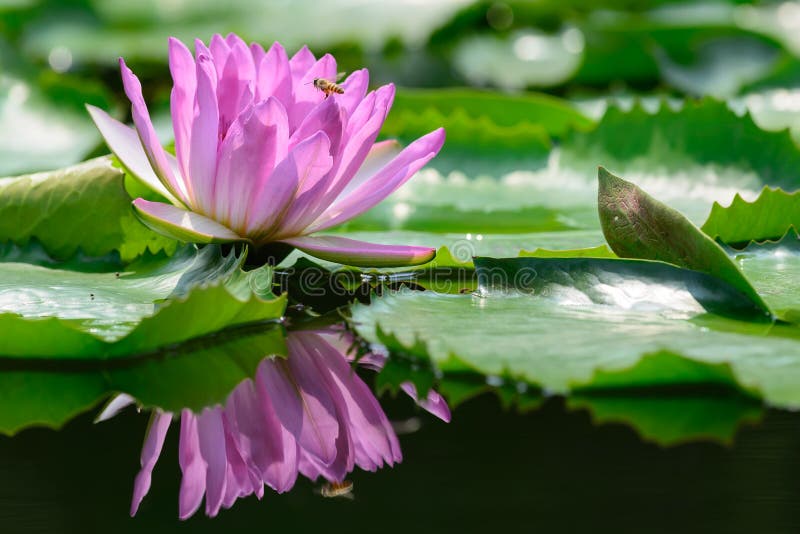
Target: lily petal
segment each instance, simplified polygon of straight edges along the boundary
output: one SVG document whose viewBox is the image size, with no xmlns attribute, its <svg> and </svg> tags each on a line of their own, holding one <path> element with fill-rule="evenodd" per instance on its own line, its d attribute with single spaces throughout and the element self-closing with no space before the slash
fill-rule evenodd
<svg viewBox="0 0 800 534">
<path fill-rule="evenodd" d="M 167 154 L 159 142 L 142 94 L 142 89 L 140 81 L 127 66 L 121 57 L 119 61 L 125 94 L 131 102 L 131 110 L 134 123 L 143 148 L 153 170 L 164 186 L 175 196 L 183 199 L 187 198 L 185 185 L 182 180 L 173 173 L 173 168 L 167 158 Z"/>
<path fill-rule="evenodd" d="M 402 151 L 402 145 L 396 140 L 390 139 L 373 144 L 363 162 L 357 171 L 337 197 L 336 201 L 343 199 L 373 176 L 384 167 Z"/>
<path fill-rule="evenodd" d="M 322 78 L 334 81 L 337 74 L 336 60 L 329 54 L 325 54 L 304 72 L 295 74 L 294 65 L 292 65 L 293 91 L 294 104 L 289 111 L 290 127 L 292 131 L 297 127 L 316 105 L 326 99 L 324 93 L 314 86 L 313 79 Z"/>
<path fill-rule="evenodd" d="M 226 482 L 227 458 L 225 436 L 221 407 L 205 408 L 202 414 L 197 417 L 197 426 L 199 438 L 199 450 L 206 464 L 206 514 L 213 518 L 219 511 L 225 496 Z"/>
<path fill-rule="evenodd" d="M 369 115 L 356 130 L 351 130 L 352 124 L 348 122 L 348 131 L 347 140 L 341 151 L 340 165 L 337 169 L 336 175 L 329 181 L 329 185 L 325 193 L 317 203 L 317 207 L 304 222 L 306 226 L 310 224 L 326 211 L 347 187 L 373 148 L 376 139 L 394 100 L 395 89 L 392 83 L 375 90 L 374 104 Z"/>
<path fill-rule="evenodd" d="M 152 472 L 159 457 L 172 419 L 172 413 L 153 410 L 146 433 L 145 441 L 142 450 L 140 460 L 141 469 L 136 477 L 130 515 L 135 515 L 142 500 L 150 489 Z"/>
<path fill-rule="evenodd" d="M 333 400 L 323 381 L 318 375 L 318 369 L 308 357 L 291 346 L 292 339 L 288 338 L 287 343 L 293 356 L 287 361 L 275 360 L 259 367 L 260 377 L 270 393 L 275 410 L 283 426 L 294 435 L 300 447 L 307 453 L 317 458 L 325 465 L 330 465 L 336 458 L 337 452 L 335 442 L 340 431 Z"/>
<path fill-rule="evenodd" d="M 87 109 L 109 148 L 134 177 L 138 178 L 140 182 L 151 190 L 159 194 L 176 205 L 184 205 L 183 201 L 176 198 L 164 185 L 154 172 L 135 129 L 124 124 L 111 117 L 108 113 L 96 107 L 87 104 Z"/>
<path fill-rule="evenodd" d="M 385 267 L 419 265 L 432 260 L 436 254 L 435 249 L 425 247 L 375 244 L 336 236 L 304 236 L 295 238 L 280 240 L 318 258 L 346 265 L 369 267 Z"/>
<path fill-rule="evenodd" d="M 240 448 L 244 456 L 247 457 L 260 474 L 263 481 L 278 492 L 286 491 L 292 487 L 297 477 L 296 456 L 296 442 L 281 425 L 273 408 L 268 393 L 257 382 L 247 381 L 242 384 L 229 396 L 226 411 L 234 422 Z"/>
<path fill-rule="evenodd" d="M 360 69 L 350 74 L 347 78 L 341 85 L 345 93 L 336 96 L 339 105 L 345 109 L 348 115 L 352 114 L 358 105 L 364 98 L 368 89 L 369 79 L 368 69 Z"/>
<path fill-rule="evenodd" d="M 330 170 L 333 160 L 330 154 L 330 140 L 324 132 L 320 131 L 293 148 L 289 154 L 259 187 L 251 199 L 247 217 L 246 234 L 255 237 L 269 235 L 277 221 L 288 212 L 291 203 L 301 183 L 316 181 Z"/>
<path fill-rule="evenodd" d="M 292 96 L 292 80 L 290 72 L 289 61 L 285 49 L 276 41 L 257 63 L 257 89 L 256 100 L 260 101 L 272 96 L 277 97 L 286 109 L 293 103 Z"/>
<path fill-rule="evenodd" d="M 336 389 L 341 393 L 347 413 L 348 425 L 356 446 L 356 461 L 361 468 L 374 471 L 385 463 L 391 465 L 402 459 L 398 440 L 390 424 L 377 399 L 370 389 L 355 372 L 341 352 L 317 334 L 309 334 L 303 337 L 307 349 L 314 350 L 318 354 L 322 364 L 326 366 L 336 385 Z"/>
<path fill-rule="evenodd" d="M 191 131 L 189 162 L 189 174 L 186 178 L 196 201 L 195 207 L 206 213 L 213 213 L 214 184 L 219 136 L 219 113 L 217 99 L 217 84 L 215 67 L 210 57 L 203 54 L 197 56 L 196 66 L 197 86 L 194 105 L 195 111 Z"/>
<path fill-rule="evenodd" d="M 133 201 L 134 210 L 144 224 L 159 233 L 180 241 L 194 243 L 226 243 L 247 240 L 221 224 L 200 214 L 160 202 L 153 202 L 140 198 Z"/>
<path fill-rule="evenodd" d="M 268 464 L 262 469 L 263 480 L 278 493 L 283 493 L 291 489 L 295 484 L 298 474 L 298 465 L 299 447 L 294 437 L 280 422 L 271 399 L 271 393 L 262 378 L 263 372 L 259 369 L 256 380 L 257 401 L 260 405 L 260 410 L 264 415 L 265 419 L 264 432 L 275 432 L 274 436 L 278 441 L 273 453 L 267 455 Z M 259 367 L 270 365 L 266 359 Z"/>
<path fill-rule="evenodd" d="M 206 465 L 200 451 L 197 417 L 187 408 L 181 411 L 181 420 L 179 444 L 179 463 L 182 471 L 182 475 L 179 497 L 179 517 L 184 520 L 194 514 L 199 507 L 206 489 Z"/>
<path fill-rule="evenodd" d="M 402 185 L 440 151 L 445 139 L 445 130 L 440 128 L 416 140 L 407 147 L 387 165 L 372 177 L 346 197 L 335 203 L 332 207 L 325 211 L 321 217 L 306 230 L 310 233 L 319 231 L 343 222 L 363 213 L 376 205 Z"/>
<path fill-rule="evenodd" d="M 232 228 L 244 233 L 247 215 L 246 208 L 251 201 L 257 185 L 267 179 L 273 171 L 276 164 L 286 157 L 288 150 L 288 120 L 283 105 L 275 98 L 271 97 L 266 100 L 248 109 L 234 121 L 220 147 L 215 184 L 215 218 L 226 223 Z"/>
<path fill-rule="evenodd" d="M 169 66 L 173 82 L 173 86 L 170 97 L 170 105 L 175 141 L 175 150 L 181 174 L 184 178 L 189 176 L 189 162 L 191 131 L 194 112 L 194 102 L 196 91 L 196 66 L 192 54 L 184 43 L 170 36 L 169 41 Z"/>
<path fill-rule="evenodd" d="M 445 400 L 439 393 L 432 389 L 428 390 L 428 396 L 424 399 L 419 399 L 416 388 L 412 381 L 404 382 L 400 385 L 401 389 L 408 395 L 421 407 L 433 415 L 445 422 L 450 422 L 451 418 L 451 412 Z"/>
</svg>

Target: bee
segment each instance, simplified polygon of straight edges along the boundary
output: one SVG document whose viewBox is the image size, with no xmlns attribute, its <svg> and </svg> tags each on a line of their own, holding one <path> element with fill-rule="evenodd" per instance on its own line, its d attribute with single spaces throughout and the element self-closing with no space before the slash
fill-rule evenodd
<svg viewBox="0 0 800 534">
<path fill-rule="evenodd" d="M 343 78 L 345 74 L 343 71 L 342 73 L 338 73 L 335 81 L 331 81 L 324 78 L 315 78 L 312 82 L 315 88 L 321 91 L 325 94 L 325 98 L 327 98 L 332 94 L 343 94 L 344 90 L 337 82 Z"/>
<path fill-rule="evenodd" d="M 327 483 L 318 489 L 318 493 L 323 497 L 330 498 L 344 498 L 350 500 L 354 500 L 353 489 L 353 481 L 344 480 L 340 482 Z"/>
</svg>

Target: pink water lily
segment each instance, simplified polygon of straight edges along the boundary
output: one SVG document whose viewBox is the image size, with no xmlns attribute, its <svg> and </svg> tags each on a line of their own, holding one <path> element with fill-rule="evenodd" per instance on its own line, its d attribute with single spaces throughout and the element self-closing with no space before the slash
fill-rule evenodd
<svg viewBox="0 0 800 534">
<path fill-rule="evenodd" d="M 350 366 L 354 356 L 338 331 L 297 331 L 287 336 L 288 358 L 266 358 L 259 366 L 255 378 L 241 383 L 229 396 L 224 406 L 208 407 L 198 414 L 184 409 L 180 416 L 179 461 L 183 474 L 179 498 L 179 515 L 183 520 L 194 514 L 205 496 L 205 511 L 210 516 L 216 515 L 222 507 L 229 508 L 238 498 L 254 494 L 261 499 L 265 485 L 280 493 L 292 488 L 299 474 L 313 480 L 322 478 L 330 482 L 342 482 L 355 466 L 370 471 L 402 461 L 402 455 L 396 434 L 372 392 Z M 131 514 L 135 514 L 151 483 L 151 477 L 173 418 L 171 413 L 155 410 L 152 415 L 141 454 L 141 469 L 135 480 Z M 419 405 L 446 422 L 451 419 L 445 399 L 431 389 L 424 399 L 418 399 L 413 385 L 406 383 L 402 387 Z M 358 362 L 377 369 L 385 362 L 384 356 L 368 354 Z"/>
<path fill-rule="evenodd" d="M 169 64 L 173 80 L 170 104 L 175 141 L 175 157 L 164 150 L 156 136 L 138 79 L 120 58 L 123 85 L 131 104 L 135 129 L 120 123 L 98 108 L 88 106 L 89 111 L 110 149 L 132 174 L 171 203 L 136 198 L 133 205 L 141 220 L 156 231 L 183 241 L 201 243 L 249 242 L 257 247 L 280 242 L 320 258 L 352 265 L 381 267 L 424 263 L 435 256 L 433 248 L 371 244 L 337 236 L 310 236 L 346 221 L 372 208 L 404 183 L 438 153 L 444 141 L 444 131 L 438 128 L 401 150 L 396 142 L 375 142 L 391 106 L 396 88 L 391 83 L 368 93 L 368 70 L 355 71 L 341 85 L 345 93 L 327 96 L 313 85 L 314 79 L 336 79 L 337 63 L 329 53 L 318 59 L 305 46 L 290 59 L 277 41 L 266 51 L 258 44 L 249 45 L 233 33 L 225 37 L 215 35 L 208 46 L 196 40 L 194 57 L 185 45 L 173 37 L 169 41 Z"/>
</svg>

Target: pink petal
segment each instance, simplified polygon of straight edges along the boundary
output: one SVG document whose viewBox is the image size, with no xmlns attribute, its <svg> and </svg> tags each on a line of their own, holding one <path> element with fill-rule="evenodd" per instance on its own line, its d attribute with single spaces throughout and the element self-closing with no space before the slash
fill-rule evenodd
<svg viewBox="0 0 800 534">
<path fill-rule="evenodd" d="M 122 75 L 122 79 L 125 92 L 131 103 L 132 117 L 143 147 L 151 166 L 156 175 L 165 187 L 176 197 L 183 199 L 187 198 L 184 182 L 174 175 L 166 153 L 159 142 L 143 97 L 140 81 L 126 65 L 121 57 L 119 62 Z"/>
<path fill-rule="evenodd" d="M 315 63 L 316 59 L 308 47 L 304 45 L 301 49 L 297 51 L 289 61 L 293 81 L 295 80 L 299 82 L 302 77 Z"/>
<path fill-rule="evenodd" d="M 297 235 L 316 218 L 320 204 L 329 188 L 331 181 L 336 174 L 337 154 L 339 153 L 345 119 L 344 112 L 333 99 L 328 99 L 312 110 L 303 123 L 295 132 L 290 140 L 290 148 L 303 140 L 319 131 L 324 131 L 330 141 L 329 151 L 333 159 L 333 166 L 328 173 L 309 176 L 299 184 L 295 199 L 282 219 L 279 237 Z"/>
<path fill-rule="evenodd" d="M 219 124 L 218 135 L 219 139 L 224 139 L 230 126 L 243 110 L 252 104 L 255 91 L 254 83 L 256 75 L 251 53 L 244 43 L 232 45 L 218 80 L 217 89 L 219 116 Z"/>
<path fill-rule="evenodd" d="M 163 196 L 171 202 L 177 205 L 184 205 L 183 201 L 177 199 L 167 188 L 155 174 L 145 152 L 140 139 L 135 129 L 124 124 L 114 119 L 104 111 L 88 104 L 87 109 L 109 148 L 128 170 L 146 186 L 153 191 Z"/>
<path fill-rule="evenodd" d="M 337 172 L 325 194 L 318 202 L 316 208 L 304 222 L 308 225 L 325 211 L 341 194 L 356 174 L 371 151 L 393 101 L 395 92 L 394 86 L 390 84 L 378 89 L 375 93 L 374 105 L 371 114 L 357 130 L 348 133 L 345 146 L 342 151 Z M 348 123 L 348 132 L 353 124 Z"/>
<path fill-rule="evenodd" d="M 243 457 L 247 458 L 257 470 L 264 482 L 277 491 L 282 492 L 292 488 L 297 475 L 296 458 L 296 442 L 281 425 L 273 408 L 268 394 L 250 380 L 238 386 L 229 398 L 226 410 L 237 434 L 239 447 Z"/>
<path fill-rule="evenodd" d="M 197 428 L 199 439 L 199 446 L 200 452 L 206 464 L 206 514 L 212 517 L 216 516 L 220 509 L 225 495 L 227 464 L 227 459 L 224 426 L 223 427 L 221 408 L 205 408 L 197 418 Z"/>
<path fill-rule="evenodd" d="M 247 47 L 247 45 L 243 39 L 236 34 L 231 31 L 225 38 L 226 43 L 232 48 L 236 46 L 242 46 Z"/>
<path fill-rule="evenodd" d="M 160 202 L 152 202 L 139 198 L 133 201 L 133 205 L 135 212 L 142 222 L 155 231 L 179 241 L 194 243 L 224 243 L 247 240 L 221 224 L 200 214 Z"/>
<path fill-rule="evenodd" d="M 373 144 L 364 160 L 353 177 L 349 180 L 347 184 L 339 194 L 337 201 L 344 198 L 363 184 L 385 166 L 401 152 L 403 147 L 398 141 L 391 139 Z"/>
<path fill-rule="evenodd" d="M 197 84 L 196 77 L 196 66 L 191 53 L 183 43 L 175 38 L 169 37 L 169 65 L 173 82 L 170 100 L 171 114 L 175 139 L 175 149 L 181 175 L 185 177 L 189 176 L 189 163 L 191 130 L 194 112 L 194 103 Z"/>
<path fill-rule="evenodd" d="M 371 178 L 346 197 L 338 201 L 328 210 L 312 225 L 308 229 L 308 233 L 319 231 L 343 222 L 363 213 L 373 207 L 401 186 L 438 153 L 444 143 L 445 135 L 444 129 L 440 128 L 418 139 L 406 148 L 388 164 Z"/>
<path fill-rule="evenodd" d="M 361 468 L 374 470 L 386 463 L 390 465 L 402 459 L 399 443 L 390 423 L 371 390 L 358 376 L 348 362 L 344 355 L 315 333 L 303 334 L 303 341 L 307 348 L 313 348 L 323 364 L 328 368 L 338 390 L 341 394 L 347 411 L 348 428 L 356 445 L 356 461 Z"/>
<path fill-rule="evenodd" d="M 259 473 L 251 470 L 248 459 L 240 447 L 238 442 L 239 434 L 233 425 L 228 420 L 227 413 L 223 413 L 223 424 L 225 431 L 225 447 L 227 459 L 227 467 L 225 487 L 225 495 L 223 499 L 223 507 L 230 508 L 237 499 L 254 493 L 261 498 L 264 486 Z"/>
<path fill-rule="evenodd" d="M 331 464 L 336 458 L 335 442 L 340 431 L 332 398 L 312 361 L 292 346 L 292 341 L 290 337 L 287 341 L 291 357 L 286 361 L 279 360 L 267 361 L 261 369 L 260 377 L 269 392 L 275 410 L 282 424 L 295 438 L 299 446 L 309 454 L 317 458 L 324 464 Z"/>
<path fill-rule="evenodd" d="M 326 99 L 324 93 L 314 86 L 313 80 L 317 78 L 323 78 L 334 82 L 336 78 L 336 61 L 330 54 L 326 54 L 302 73 L 295 71 L 294 58 L 289 62 L 292 69 L 292 84 L 294 104 L 287 110 L 289 114 L 290 130 L 294 131 L 315 106 Z"/>
<path fill-rule="evenodd" d="M 183 474 L 181 484 L 179 498 L 179 517 L 184 520 L 194 514 L 199 507 L 206 489 L 206 465 L 200 452 L 197 418 L 187 409 L 183 409 L 181 416 L 181 423 L 179 445 L 179 463 Z"/>
<path fill-rule="evenodd" d="M 369 74 L 367 69 L 362 69 L 351 73 L 341 85 L 344 90 L 344 93 L 335 97 L 340 106 L 344 109 L 348 115 L 352 114 L 358 105 L 364 98 L 367 92 L 369 81 Z"/>
<path fill-rule="evenodd" d="M 214 197 L 216 218 L 227 223 L 230 227 L 242 233 L 246 231 L 247 208 L 259 187 L 272 173 L 277 163 L 286 158 L 288 150 L 288 126 L 287 117 L 282 105 L 277 99 L 270 97 L 239 116 L 231 127 L 220 148 Z"/>
<path fill-rule="evenodd" d="M 215 68 L 210 57 L 202 54 L 197 57 L 196 65 L 197 87 L 194 105 L 194 117 L 192 122 L 188 180 L 196 203 L 193 207 L 205 214 L 213 216 L 213 208 L 214 182 L 216 171 L 216 163 L 219 135 L 219 114 L 217 106 L 216 85 L 216 75 Z"/>
<path fill-rule="evenodd" d="M 429 390 L 426 398 L 419 400 L 416 388 L 412 382 L 408 381 L 401 384 L 401 389 L 406 393 L 421 407 L 433 415 L 446 422 L 450 422 L 451 418 L 451 412 L 444 398 L 437 392 L 432 389 Z"/>
<path fill-rule="evenodd" d="M 331 150 L 332 154 L 336 154 L 343 135 L 345 119 L 344 111 L 335 100 L 328 99 L 313 108 L 309 114 L 305 116 L 298 128 L 293 131 L 289 143 L 291 148 L 319 131 L 324 131 L 329 138 L 331 143 Z"/>
<path fill-rule="evenodd" d="M 249 47 L 253 58 L 254 64 L 258 69 L 258 66 L 264 57 L 265 57 L 266 53 L 264 49 L 259 43 L 252 42 Z"/>
<path fill-rule="evenodd" d="M 154 410 L 151 415 L 147 430 L 144 444 L 142 450 L 140 460 L 141 469 L 135 479 L 133 496 L 130 513 L 131 517 L 135 515 L 142 500 L 150 489 L 152 472 L 159 457 L 172 419 L 171 413 Z"/>
<path fill-rule="evenodd" d="M 294 147 L 290 153 L 259 186 L 256 193 L 252 197 L 248 211 L 246 234 L 257 241 L 271 234 L 275 225 L 281 223 L 290 207 L 298 188 L 304 183 L 317 181 L 320 177 L 328 173 L 333 163 L 330 153 L 330 142 L 326 134 L 321 131 Z"/>
<path fill-rule="evenodd" d="M 222 77 L 223 70 L 230 53 L 230 47 L 223 37 L 219 34 L 214 34 L 210 40 L 208 48 L 211 54 L 211 57 L 216 68 L 218 77 Z M 198 50 L 198 56 L 200 53 Z"/>
<path fill-rule="evenodd" d="M 293 104 L 292 95 L 292 81 L 289 63 L 285 49 L 276 41 L 261 59 L 257 61 L 257 80 L 256 99 L 260 101 L 272 96 L 278 98 L 286 109 Z"/>
<path fill-rule="evenodd" d="M 262 377 L 265 370 L 259 369 L 256 382 L 257 399 L 259 403 L 261 412 L 265 418 L 267 432 L 275 428 L 275 436 L 278 440 L 274 453 L 268 454 L 268 465 L 262 469 L 263 480 L 279 494 L 290 490 L 295 484 L 298 474 L 298 465 L 299 447 L 293 435 L 281 424 L 266 384 Z M 260 365 L 265 366 L 267 360 Z"/>
<path fill-rule="evenodd" d="M 302 451 L 299 468 L 303 474 L 310 478 L 320 475 L 331 481 L 342 481 L 347 473 L 351 472 L 355 464 L 356 445 L 353 441 L 351 423 L 348 417 L 346 403 L 338 385 L 331 375 L 330 370 L 318 346 L 313 342 L 319 339 L 311 333 L 299 332 L 290 335 L 292 351 L 289 357 L 290 361 L 301 357 L 305 358 L 317 368 L 319 380 L 324 384 L 333 401 L 339 426 L 339 432 L 334 444 L 336 455 L 335 459 L 329 463 L 324 463 L 306 451 Z"/>
<path fill-rule="evenodd" d="M 424 247 L 374 244 L 336 236 L 304 236 L 288 239 L 282 239 L 281 242 L 287 243 L 314 257 L 346 265 L 369 267 L 385 267 L 419 265 L 434 259 L 436 253 L 435 249 Z"/>
</svg>

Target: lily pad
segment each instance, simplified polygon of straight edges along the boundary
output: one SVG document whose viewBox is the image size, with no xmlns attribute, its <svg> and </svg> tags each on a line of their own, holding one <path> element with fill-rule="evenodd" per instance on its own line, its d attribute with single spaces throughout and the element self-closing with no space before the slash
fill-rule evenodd
<svg viewBox="0 0 800 534">
<path fill-rule="evenodd" d="M 206 247 L 199 251 L 194 247 L 187 247 L 171 258 L 144 258 L 122 270 L 114 272 L 78 272 L 17 262 L 1 262 L 0 311 L 0 330 L 7 333 L 0 340 L 0 353 L 3 357 L 49 359 L 103 359 L 133 355 L 214 332 L 232 325 L 281 318 L 286 298 L 272 296 L 271 273 L 269 267 L 243 274 L 239 269 L 244 257 L 233 254 L 222 255 L 217 247 Z"/>
<path fill-rule="evenodd" d="M 137 219 L 131 206 L 131 199 L 124 189 L 124 172 L 113 166 L 111 157 L 101 157 L 70 167 L 48 172 L 0 179 L 0 241 L 11 241 L 23 246 L 33 239 L 41 243 L 50 255 L 61 260 L 67 259 L 80 251 L 89 256 L 102 256 L 113 251 L 118 251 L 123 261 L 129 261 L 148 251 L 154 253 L 163 250 L 170 253 L 176 249 L 177 243 L 150 230 Z"/>
<path fill-rule="evenodd" d="M 261 325 L 255 328 L 238 329 L 201 340 L 197 340 L 150 353 L 134 360 L 120 363 L 99 361 L 77 365 L 61 364 L 54 366 L 31 361 L 10 363 L 7 359 L 0 361 L 0 434 L 13 434 L 24 428 L 35 426 L 59 427 L 77 415 L 93 408 L 103 399 L 114 393 L 123 392 L 132 396 L 146 408 L 156 407 L 175 412 L 188 408 L 198 411 L 207 406 L 224 401 L 228 394 L 242 381 L 253 376 L 259 362 L 269 355 L 285 355 L 284 336 L 279 326 Z"/>
<path fill-rule="evenodd" d="M 749 202 L 737 194 L 727 207 L 715 202 L 708 219 L 702 226 L 703 232 L 732 246 L 745 245 L 751 241 L 780 240 L 791 229 L 797 230 L 800 226 L 800 196 L 798 192 L 788 193 L 780 189 L 765 187 L 755 201 Z"/>
</svg>

